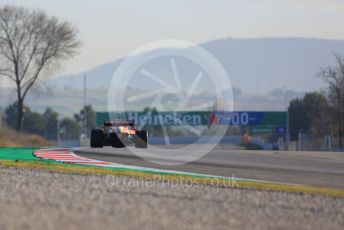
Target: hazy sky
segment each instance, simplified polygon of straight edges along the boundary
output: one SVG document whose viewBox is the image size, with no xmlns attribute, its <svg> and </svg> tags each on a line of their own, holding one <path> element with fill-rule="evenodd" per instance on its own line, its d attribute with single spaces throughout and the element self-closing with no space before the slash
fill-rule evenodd
<svg viewBox="0 0 344 230">
<path fill-rule="evenodd" d="M 343 23 L 344 19 L 344 0 L 338 0 L 168 0 L 50 0 L 0 0 L 0 4 L 10 4 L 42 9 L 53 15 L 71 22 L 79 29 L 80 37 L 84 42 L 80 54 L 65 64 L 63 70 L 58 74 L 65 74 L 81 72 L 98 65 L 112 61 L 127 54 L 139 46 L 148 42 L 160 39 L 173 38 L 181 39 L 196 43 L 200 43 L 215 39 L 228 37 L 241 38 L 251 38 L 272 36 L 305 37 L 311 37 L 335 39 L 344 39 Z"/>
</svg>

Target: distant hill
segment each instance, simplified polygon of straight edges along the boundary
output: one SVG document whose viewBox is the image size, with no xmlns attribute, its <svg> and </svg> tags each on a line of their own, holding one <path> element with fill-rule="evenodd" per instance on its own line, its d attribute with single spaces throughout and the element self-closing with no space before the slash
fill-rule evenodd
<svg viewBox="0 0 344 230">
<path fill-rule="evenodd" d="M 334 62 L 333 52 L 344 55 L 344 41 L 338 40 L 330 40 L 307 38 L 272 38 L 250 39 L 227 39 L 214 40 L 200 45 L 207 50 L 217 58 L 227 71 L 234 87 L 239 88 L 244 92 L 253 93 L 258 93 L 270 91 L 272 89 L 285 87 L 297 91 L 306 91 L 319 89 L 324 86 L 320 79 L 314 78 L 321 67 L 325 67 Z M 83 76 L 86 72 L 88 81 L 88 87 L 92 88 L 107 87 L 114 73 L 116 68 L 123 59 L 119 59 L 96 67 L 90 70 L 74 75 L 61 76 L 50 81 L 51 84 L 60 87 L 69 87 L 82 88 L 83 84 Z"/>
<path fill-rule="evenodd" d="M 218 59 L 228 73 L 234 88 L 236 110 L 284 110 L 286 106 L 285 95 L 288 100 L 302 96 L 304 92 L 318 90 L 326 86 L 315 76 L 320 69 L 334 63 L 333 52 L 344 56 L 344 41 L 307 38 L 271 38 L 249 39 L 233 39 L 229 38 L 211 41 L 201 45 Z M 43 112 L 46 107 L 50 106 L 57 110 L 64 116 L 69 116 L 79 111 L 83 104 L 83 75 L 87 73 L 87 103 L 92 105 L 98 110 L 106 110 L 108 86 L 116 69 L 123 59 L 119 59 L 73 75 L 59 76 L 48 81 L 49 89 L 32 91 L 27 99 L 26 103 L 35 110 Z M 4 107 L 9 100 L 16 95 L 13 91 L 0 89 L 0 106 Z M 158 72 L 162 68 L 159 64 L 155 67 Z M 286 96 L 283 89 L 285 86 L 288 90 Z M 144 85 L 138 81 L 136 85 Z"/>
</svg>

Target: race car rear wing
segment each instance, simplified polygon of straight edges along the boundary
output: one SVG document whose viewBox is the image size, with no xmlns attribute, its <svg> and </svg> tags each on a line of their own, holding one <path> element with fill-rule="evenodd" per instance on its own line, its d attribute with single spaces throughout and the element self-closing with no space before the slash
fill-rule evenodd
<svg viewBox="0 0 344 230">
<path fill-rule="evenodd" d="M 115 120 L 111 121 L 104 121 L 104 126 L 133 126 L 135 125 L 133 120 Z"/>
</svg>

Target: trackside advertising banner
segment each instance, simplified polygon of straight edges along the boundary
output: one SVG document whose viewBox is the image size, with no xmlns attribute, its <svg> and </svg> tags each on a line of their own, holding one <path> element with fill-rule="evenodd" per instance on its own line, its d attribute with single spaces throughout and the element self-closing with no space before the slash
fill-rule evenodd
<svg viewBox="0 0 344 230">
<path fill-rule="evenodd" d="M 114 112 L 97 112 L 97 125 L 100 126 L 104 123 L 104 121 L 117 119 L 134 120 L 136 124 L 157 125 L 169 125 L 173 126 L 180 125 L 205 126 L 213 124 L 222 125 L 233 125 L 256 126 L 286 126 L 286 112 L 224 112 L 218 111 L 214 112 L 208 111 L 194 111 L 190 112 L 186 111 L 174 112 L 176 111 L 168 112 L 147 112 L 129 111 L 124 113 Z"/>
</svg>

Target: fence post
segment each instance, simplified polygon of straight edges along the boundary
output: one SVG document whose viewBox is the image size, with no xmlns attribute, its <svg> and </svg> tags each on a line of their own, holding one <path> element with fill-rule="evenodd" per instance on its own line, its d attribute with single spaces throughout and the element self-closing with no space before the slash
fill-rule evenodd
<svg viewBox="0 0 344 230">
<path fill-rule="evenodd" d="M 0 129 L 3 125 L 3 113 L 0 108 Z"/>
</svg>

